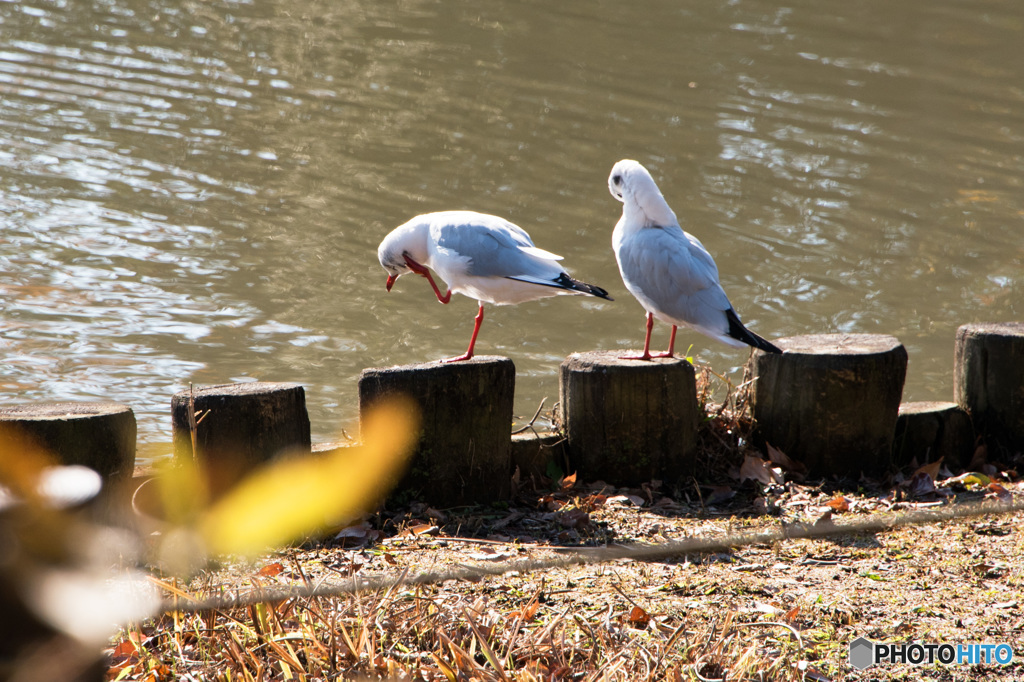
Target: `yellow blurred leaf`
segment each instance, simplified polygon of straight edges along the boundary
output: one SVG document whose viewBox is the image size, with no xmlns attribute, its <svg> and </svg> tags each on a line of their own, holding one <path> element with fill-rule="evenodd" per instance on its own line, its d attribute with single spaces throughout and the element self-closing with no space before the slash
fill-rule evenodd
<svg viewBox="0 0 1024 682">
<path fill-rule="evenodd" d="M 356 447 L 340 449 L 323 456 L 284 460 L 272 463 L 248 477 L 213 506 L 199 525 L 210 552 L 219 553 L 253 555 L 269 547 L 283 544 L 344 518 L 353 518 L 379 500 L 395 482 L 413 447 L 418 425 L 417 410 L 411 401 L 394 399 L 373 409 L 362 423 L 363 445 Z"/>
<path fill-rule="evenodd" d="M 188 525 L 195 522 L 208 503 L 209 495 L 206 477 L 191 459 L 177 458 L 159 466 L 153 484 L 145 485 L 155 485 L 157 490 L 157 509 L 160 518 L 176 526 Z"/>
<path fill-rule="evenodd" d="M 55 464 L 50 455 L 31 437 L 15 426 L 0 425 L 0 487 L 5 487 L 16 497 L 28 502 L 41 502 L 37 485 L 41 474 L 46 468 Z"/>
</svg>

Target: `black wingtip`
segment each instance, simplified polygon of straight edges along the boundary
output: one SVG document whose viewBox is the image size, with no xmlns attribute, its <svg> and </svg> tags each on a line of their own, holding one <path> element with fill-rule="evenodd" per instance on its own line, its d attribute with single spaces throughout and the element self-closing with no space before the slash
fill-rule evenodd
<svg viewBox="0 0 1024 682">
<path fill-rule="evenodd" d="M 726 310 L 726 313 L 729 324 L 728 336 L 738 340 L 762 351 L 773 353 L 782 353 L 783 351 L 775 345 L 746 328 L 742 323 L 732 308 Z"/>
<path fill-rule="evenodd" d="M 563 272 L 559 277 L 554 280 L 555 284 L 564 288 L 582 292 L 593 295 L 600 298 L 611 301 L 613 300 L 605 289 L 579 281 L 572 278 Z"/>
</svg>

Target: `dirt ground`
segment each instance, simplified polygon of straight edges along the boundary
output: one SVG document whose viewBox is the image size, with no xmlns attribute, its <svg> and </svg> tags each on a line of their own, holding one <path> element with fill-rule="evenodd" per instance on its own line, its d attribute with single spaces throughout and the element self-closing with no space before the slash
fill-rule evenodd
<svg viewBox="0 0 1024 682">
<path fill-rule="evenodd" d="M 742 679 L 777 680 L 914 679 L 949 680 L 1024 679 L 1024 584 L 1021 531 L 1024 512 L 822 539 L 796 539 L 656 562 L 625 560 L 381 590 L 351 596 L 285 600 L 266 606 L 165 617 L 124 632 L 111 649 L 110 679 L 321 679 L 381 678 L 437 680 L 487 679 Z M 711 538 L 790 523 L 841 523 L 884 512 L 930 508 L 991 498 L 1015 499 L 1024 492 L 1020 482 L 984 485 L 962 476 L 915 497 L 906 485 L 850 491 L 832 485 L 752 482 L 664 492 L 650 486 L 626 491 L 562 480 L 554 491 L 520 493 L 515 503 L 441 511 L 420 504 L 377 514 L 331 538 L 270 555 L 253 565 L 225 565 L 175 589 L 192 596 L 208 596 L 253 587 L 311 586 L 376 575 L 398 576 L 561 556 L 576 547 L 649 545 L 688 538 Z M 1011 664 L 915 665 L 883 662 L 859 672 L 849 664 L 849 645 L 860 636 L 882 643 L 1010 644 L 1014 653 Z"/>
<path fill-rule="evenodd" d="M 624 558 L 582 565 L 564 565 L 566 557 L 583 550 L 651 547 L 682 540 L 716 540 L 739 534 L 805 526 L 825 529 L 889 515 L 956 508 L 984 500 L 1017 505 L 1024 499 L 1024 485 L 1017 471 L 1024 461 L 996 461 L 981 445 L 965 471 L 947 471 L 939 461 L 921 467 L 915 462 L 879 480 L 804 480 L 803 468 L 778 451 L 758 452 L 748 446 L 752 426 L 743 393 L 730 388 L 723 403 L 703 399 L 708 416 L 699 432 L 698 467 L 694 479 L 671 486 L 655 481 L 632 490 L 558 475 L 518 489 L 511 500 L 482 506 L 438 510 L 421 503 L 386 507 L 356 523 L 250 563 L 217 565 L 187 581 L 154 577 L 169 598 L 218 599 L 278 588 L 302 592 L 248 605 L 175 611 L 122 630 L 108 649 L 108 680 L 323 680 L 346 679 L 446 680 L 1024 680 L 1024 511 L 809 539 L 786 539 L 646 561 Z M 1011 661 L 913 664 L 883 660 L 864 669 L 863 647 L 851 666 L 850 647 L 860 637 L 882 645 L 1008 645 L 997 652 Z M 383 587 L 324 597 L 325 588 L 381 577 Z M 528 561 L 564 564 L 526 568 Z M 414 585 L 422 575 L 438 578 Z"/>
</svg>

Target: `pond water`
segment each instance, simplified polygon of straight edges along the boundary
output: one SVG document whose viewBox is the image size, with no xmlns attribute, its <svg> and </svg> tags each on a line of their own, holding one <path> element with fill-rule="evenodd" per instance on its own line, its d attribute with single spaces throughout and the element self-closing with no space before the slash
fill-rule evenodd
<svg viewBox="0 0 1024 682">
<path fill-rule="evenodd" d="M 906 345 L 910 358 L 905 400 L 952 399 L 953 334 L 961 323 L 1024 319 L 1024 4 L 1013 0 L 844 1 L 834 0 L 621 3 L 587 0 L 496 2 L 293 0 L 26 0 L 0 3 L 0 384 L 4 403 L 99 399 L 126 402 L 137 411 L 143 460 L 168 453 L 170 395 L 194 384 L 255 380 L 300 382 L 306 387 L 315 440 L 330 440 L 356 423 L 356 378 L 363 367 L 422 362 L 464 351 L 477 305 L 462 296 L 441 307 L 422 278 L 404 278 L 387 294 L 375 247 L 389 230 L 420 212 L 461 208 L 499 214 L 526 228 L 540 247 L 563 255 L 572 275 L 610 290 L 614 303 L 570 296 L 488 310 L 476 352 L 510 356 L 518 367 L 516 414 L 528 419 L 542 399 L 557 400 L 557 366 L 571 351 L 641 347 L 644 313 L 620 281 L 609 241 L 621 207 L 606 191 L 607 172 L 619 158 L 636 158 L 649 168 L 686 229 L 699 237 L 716 258 L 726 290 L 747 325 L 767 338 L 838 331 L 893 334 Z M 722 373 L 735 373 L 748 354 L 682 331 L 678 345 Z M 657 325 L 654 346 L 667 344 L 668 328 Z"/>
</svg>

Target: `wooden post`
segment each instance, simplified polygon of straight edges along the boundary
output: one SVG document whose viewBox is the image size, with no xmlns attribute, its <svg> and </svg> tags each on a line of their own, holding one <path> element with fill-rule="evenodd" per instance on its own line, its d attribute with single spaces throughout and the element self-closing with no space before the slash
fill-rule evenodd
<svg viewBox="0 0 1024 682">
<path fill-rule="evenodd" d="M 1008 323 L 980 323 L 961 326 L 956 333 L 955 353 L 954 388 L 956 402 L 969 412 L 979 433 L 985 436 L 990 449 L 1003 456 L 1024 452 L 1024 322 Z"/>
<path fill-rule="evenodd" d="M 361 418 L 373 404 L 392 395 L 401 394 L 410 397 L 421 413 L 421 438 L 410 462 L 410 469 L 399 484 L 399 489 L 418 499 L 442 506 L 481 503 L 507 498 L 510 490 L 510 447 L 515 375 L 515 365 L 507 358 L 492 356 L 476 356 L 470 360 L 454 363 L 435 362 L 416 365 L 364 369 L 358 381 L 359 409 Z"/>
<path fill-rule="evenodd" d="M 215 496 L 238 481 L 256 467 L 285 452 L 310 453 L 310 427 L 303 386 L 291 383 L 246 382 L 198 388 L 191 393 L 196 417 L 201 419 L 196 426 L 196 458 L 206 468 L 210 478 L 211 491 Z M 175 393 L 172 399 L 172 428 L 174 453 L 177 458 L 193 457 L 189 411 L 190 391 Z"/>
<path fill-rule="evenodd" d="M 559 369 L 561 422 L 566 434 L 570 460 L 584 480 L 602 479 L 616 486 L 640 485 L 653 479 L 673 481 L 692 472 L 695 462 L 696 433 L 701 413 L 697 400 L 694 368 L 684 359 L 625 360 L 618 357 L 623 351 L 595 351 L 570 355 Z"/>
<path fill-rule="evenodd" d="M 784 354 L 774 354 L 755 351 L 750 360 L 752 374 L 756 379 L 753 385 L 752 404 L 758 442 L 769 443 L 808 466 L 811 473 L 821 476 L 836 475 L 880 474 L 889 466 L 895 426 L 909 357 L 905 349 L 893 336 L 861 334 L 829 334 L 791 337 L 775 341 Z"/>
<path fill-rule="evenodd" d="M 946 466 L 952 470 L 969 464 L 974 448 L 974 433 L 970 418 L 966 411 L 953 402 L 911 402 L 900 405 L 893 447 L 893 462 L 898 466 L 906 465 L 916 458 L 918 464 L 931 463 L 942 457 Z"/>
<path fill-rule="evenodd" d="M 42 449 L 58 464 L 88 466 L 112 482 L 128 481 L 132 475 L 135 462 L 137 428 L 135 416 L 131 408 L 122 404 L 106 402 L 86 402 L 82 403 L 51 403 L 19 405 L 0 407 L 0 429 L 13 436 L 28 439 L 30 444 Z"/>
</svg>

